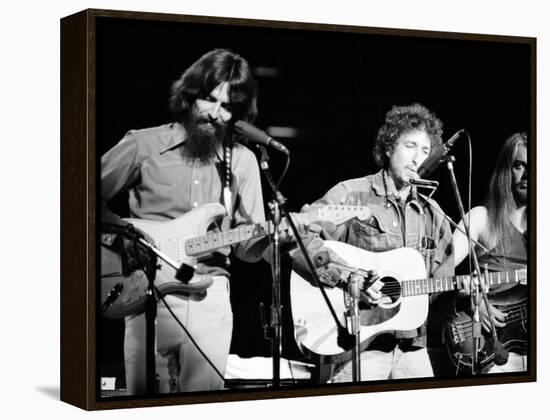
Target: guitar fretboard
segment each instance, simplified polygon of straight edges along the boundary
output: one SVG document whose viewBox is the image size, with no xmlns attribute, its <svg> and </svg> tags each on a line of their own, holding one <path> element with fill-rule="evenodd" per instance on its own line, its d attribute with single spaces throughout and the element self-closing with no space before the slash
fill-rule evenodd
<svg viewBox="0 0 550 420">
<path fill-rule="evenodd" d="M 214 232 L 198 237 L 190 239 L 185 242 L 186 255 L 192 256 L 206 253 L 218 248 L 230 245 L 251 239 L 264 236 L 271 232 L 270 226 L 271 226 L 270 222 L 260 223 L 261 224 L 248 225 L 227 231 L 219 232 Z"/>
<path fill-rule="evenodd" d="M 190 239 L 185 242 L 185 251 L 188 256 L 194 256 L 210 252 L 218 248 L 271 234 L 273 230 L 271 221 L 257 224 L 247 225 L 226 231 L 220 232 L 210 232 L 202 236 Z M 361 215 L 370 214 L 370 210 L 365 206 L 337 205 L 326 205 L 301 214 L 305 224 L 309 224 L 322 221 L 329 221 L 335 224 L 342 223 L 342 222 Z M 281 231 L 289 228 L 287 222 L 283 219 L 279 225 Z"/>
<path fill-rule="evenodd" d="M 469 281 L 471 277 L 470 275 L 463 275 L 461 276 L 454 276 L 438 278 L 408 280 L 401 282 L 402 292 L 402 296 L 413 296 L 440 292 L 444 292 L 463 288 L 464 282 Z M 511 284 L 517 284 L 525 281 L 527 273 L 526 269 L 503 272 L 496 272 L 488 273 L 487 278 L 489 287 L 498 285 Z"/>
</svg>

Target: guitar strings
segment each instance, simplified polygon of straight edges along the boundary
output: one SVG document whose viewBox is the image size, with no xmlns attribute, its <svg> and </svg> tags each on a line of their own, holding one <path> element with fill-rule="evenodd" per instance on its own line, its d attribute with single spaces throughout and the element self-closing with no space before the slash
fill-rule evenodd
<svg viewBox="0 0 550 420">
<path fill-rule="evenodd" d="M 471 326 L 471 321 L 466 321 L 458 324 L 456 324 L 462 327 L 462 331 L 465 333 L 469 333 L 473 331 L 473 329 Z M 523 320 L 523 317 L 517 317 L 515 318 L 507 319 L 506 322 L 508 324 L 515 323 Z"/>
<path fill-rule="evenodd" d="M 412 289 L 415 291 L 418 289 L 425 290 L 432 290 L 437 291 L 438 287 L 426 283 L 418 285 L 413 283 L 422 280 L 406 280 L 399 284 L 394 285 L 386 284 L 382 287 L 386 290 L 394 291 L 407 288 Z M 449 289 L 445 291 L 450 291 Z"/>
<path fill-rule="evenodd" d="M 523 317 L 523 313 L 527 314 L 527 309 L 525 304 L 524 306 L 516 308 L 512 310 L 508 311 L 508 310 L 504 312 L 507 316 L 507 318 L 512 319 L 517 316 Z M 468 323 L 471 321 L 460 321 L 456 324 L 463 323 Z"/>
<path fill-rule="evenodd" d="M 404 296 L 411 296 L 431 293 L 433 292 L 437 292 L 437 287 L 431 287 L 430 285 L 424 284 L 419 286 L 412 283 L 417 280 L 408 280 L 398 284 L 394 285 L 390 284 L 386 284 L 382 287 L 381 291 L 390 293 L 395 294 L 403 294 L 402 291 L 405 292 Z M 411 286 L 409 285 L 414 284 Z"/>
<path fill-rule="evenodd" d="M 463 332 L 466 333 L 471 333 L 473 330 L 471 321 L 462 321 L 454 323 L 458 326 L 463 327 Z M 522 314 L 514 313 L 513 315 L 506 318 L 506 322 L 507 324 L 512 323 L 519 322 L 517 321 L 522 321 L 526 318 Z"/>
</svg>

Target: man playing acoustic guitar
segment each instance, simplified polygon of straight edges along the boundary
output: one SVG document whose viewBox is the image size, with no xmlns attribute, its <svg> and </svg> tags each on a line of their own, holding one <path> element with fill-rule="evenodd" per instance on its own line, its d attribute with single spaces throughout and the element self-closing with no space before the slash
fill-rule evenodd
<svg viewBox="0 0 550 420">
<path fill-rule="evenodd" d="M 416 187 L 410 185 L 410 180 L 418 178 L 417 171 L 434 147 L 441 144 L 442 122 L 430 111 L 419 103 L 408 106 L 394 106 L 386 115 L 384 123 L 378 132 L 373 152 L 375 161 L 381 170 L 375 174 L 342 182 L 333 187 L 319 200 L 311 205 L 343 204 L 368 206 L 372 213 L 366 220 L 355 219 L 335 229 L 321 228 L 303 237 L 308 244 L 308 252 L 313 258 L 323 247 L 323 239 L 340 241 L 371 252 L 380 253 L 403 247 L 415 248 L 422 255 L 427 276 L 450 276 L 454 274 L 453 255 L 450 227 L 438 206 L 433 200 L 426 201 L 417 192 Z M 430 377 L 434 375 L 426 347 L 426 321 L 414 330 L 386 332 L 377 336 L 361 354 L 361 380 L 378 380 L 420 377 Z M 373 307 L 378 306 L 383 294 L 383 282 L 379 279 L 363 291 L 364 299 L 363 304 Z M 341 366 L 334 366 L 331 382 L 348 382 L 352 380 L 351 361 Z M 296 270 L 305 275 L 306 271 L 301 253 L 297 250 L 292 252 Z M 400 267 L 400 260 L 395 260 L 395 267 Z M 339 258 L 329 251 L 332 260 Z"/>
</svg>

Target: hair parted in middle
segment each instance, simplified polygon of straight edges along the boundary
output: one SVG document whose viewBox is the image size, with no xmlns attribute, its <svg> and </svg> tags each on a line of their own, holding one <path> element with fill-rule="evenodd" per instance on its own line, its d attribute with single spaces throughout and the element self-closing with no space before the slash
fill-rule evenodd
<svg viewBox="0 0 550 420">
<path fill-rule="evenodd" d="M 215 49 L 205 54 L 195 62 L 172 84 L 169 102 L 171 112 L 178 121 L 184 121 L 188 117 L 196 98 L 206 98 L 215 87 L 222 83 L 227 82 L 229 86 L 229 93 L 232 116 L 233 121 L 241 119 L 252 123 L 257 116 L 257 85 L 248 62 L 241 56 L 227 49 Z"/>
<path fill-rule="evenodd" d="M 528 141 L 526 132 L 516 132 L 508 137 L 504 143 L 498 155 L 496 164 L 492 174 L 485 203 L 487 209 L 489 226 L 489 239 L 493 244 L 497 242 L 499 238 L 505 238 L 507 233 L 514 228 L 511 222 L 510 217 L 516 207 L 515 201 L 512 188 L 512 168 L 520 147 L 527 148 Z M 523 213 L 522 221 L 526 226 L 527 222 L 527 208 Z"/>
<path fill-rule="evenodd" d="M 436 146 L 442 144 L 443 123 L 437 118 L 435 114 L 419 103 L 414 104 L 403 106 L 393 106 L 391 110 L 386 114 L 384 123 L 379 130 L 377 136 L 373 150 L 373 154 L 376 164 L 382 168 L 387 168 L 389 163 L 389 159 L 388 155 L 391 155 L 397 139 L 403 134 L 410 131 L 419 130 L 425 131 L 430 140 L 432 150 Z"/>
</svg>

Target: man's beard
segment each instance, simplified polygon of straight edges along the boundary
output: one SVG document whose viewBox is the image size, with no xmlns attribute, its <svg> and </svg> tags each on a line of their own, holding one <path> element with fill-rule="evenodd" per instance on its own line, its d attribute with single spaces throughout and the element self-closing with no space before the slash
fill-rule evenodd
<svg viewBox="0 0 550 420">
<path fill-rule="evenodd" d="M 221 124 L 214 122 L 210 122 L 197 116 L 193 112 L 188 120 L 183 122 L 187 133 L 187 139 L 184 144 L 183 151 L 184 156 L 197 159 L 203 162 L 208 162 L 216 156 L 218 147 L 222 145 L 224 141 L 229 135 L 229 128 L 227 124 Z"/>
<path fill-rule="evenodd" d="M 519 182 L 513 186 L 513 194 L 515 201 L 518 206 L 521 206 L 527 204 L 527 188 L 521 188 L 521 186 L 520 185 L 522 181 Z"/>
</svg>

